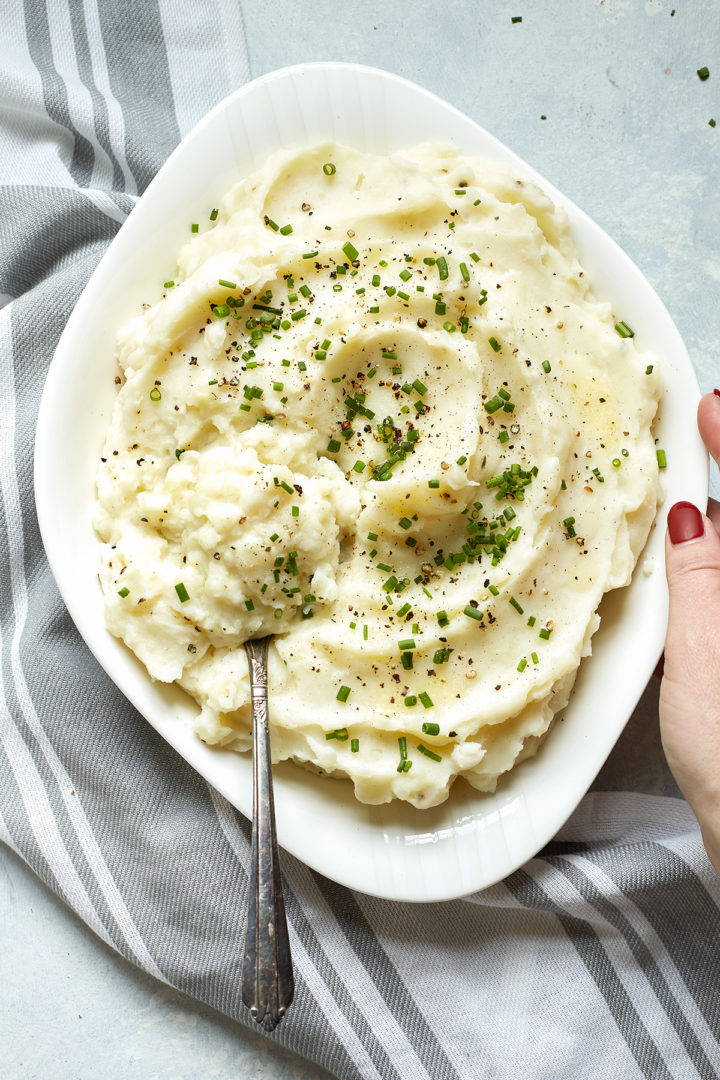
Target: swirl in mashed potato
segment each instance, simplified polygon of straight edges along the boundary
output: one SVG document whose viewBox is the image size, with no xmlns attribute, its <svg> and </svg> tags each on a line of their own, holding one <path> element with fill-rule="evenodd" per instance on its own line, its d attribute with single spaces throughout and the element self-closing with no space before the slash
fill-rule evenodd
<svg viewBox="0 0 720 1080">
<path fill-rule="evenodd" d="M 196 733 L 207 742 L 246 751 L 250 745 L 249 681 L 243 641 L 274 634 L 270 662 L 273 755 L 351 778 L 358 800 L 376 804 L 398 798 L 426 808 L 444 800 L 458 775 L 483 792 L 538 745 L 567 701 L 582 657 L 588 654 L 602 594 L 628 582 L 656 512 L 658 473 L 652 426 L 661 389 L 657 375 L 607 304 L 595 301 L 579 265 L 565 214 L 536 186 L 493 163 L 462 158 L 453 148 L 420 147 L 386 158 L 328 144 L 274 155 L 262 170 L 234 187 L 211 220 L 183 247 L 172 287 L 124 329 L 117 344 L 122 381 L 99 472 L 97 529 L 103 542 L 101 575 L 108 628 L 134 651 L 154 679 L 179 682 L 199 704 Z"/>
</svg>

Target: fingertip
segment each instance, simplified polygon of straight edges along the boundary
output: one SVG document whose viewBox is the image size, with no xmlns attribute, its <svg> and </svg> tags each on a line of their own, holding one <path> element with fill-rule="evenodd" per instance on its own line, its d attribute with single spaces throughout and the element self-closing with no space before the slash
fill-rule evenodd
<svg viewBox="0 0 720 1080">
<path fill-rule="evenodd" d="M 705 524 L 703 516 L 697 507 L 692 503 L 685 501 L 678 501 L 670 508 L 667 519 L 668 533 L 669 540 L 673 547 L 677 547 L 703 537 L 705 530 Z"/>
</svg>

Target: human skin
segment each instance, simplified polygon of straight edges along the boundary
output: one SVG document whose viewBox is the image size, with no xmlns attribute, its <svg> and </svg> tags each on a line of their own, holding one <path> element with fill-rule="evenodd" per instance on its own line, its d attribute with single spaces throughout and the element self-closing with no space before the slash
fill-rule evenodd
<svg viewBox="0 0 720 1080">
<path fill-rule="evenodd" d="M 669 590 L 669 615 L 660 698 L 660 723 L 663 746 L 671 771 L 699 822 L 706 851 L 715 869 L 720 873 L 720 504 L 710 500 L 706 516 L 689 503 L 674 504 L 669 513 L 666 541 L 666 568 Z M 720 395 L 716 391 L 702 398 L 698 410 L 698 425 L 701 436 L 712 458 L 720 466 Z"/>
</svg>

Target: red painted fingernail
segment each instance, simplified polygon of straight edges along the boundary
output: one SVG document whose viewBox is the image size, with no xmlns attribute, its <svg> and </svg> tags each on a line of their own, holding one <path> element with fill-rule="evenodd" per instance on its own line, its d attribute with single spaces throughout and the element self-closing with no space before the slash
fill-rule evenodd
<svg viewBox="0 0 720 1080">
<path fill-rule="evenodd" d="M 713 390 L 713 394 L 718 397 L 720 397 L 720 390 L 716 388 L 714 389 Z"/>
<path fill-rule="evenodd" d="M 703 536 L 704 532 L 704 523 L 700 511 L 691 503 L 683 501 L 673 505 L 668 514 L 668 530 L 671 543 L 675 546 L 685 543 Z"/>
</svg>

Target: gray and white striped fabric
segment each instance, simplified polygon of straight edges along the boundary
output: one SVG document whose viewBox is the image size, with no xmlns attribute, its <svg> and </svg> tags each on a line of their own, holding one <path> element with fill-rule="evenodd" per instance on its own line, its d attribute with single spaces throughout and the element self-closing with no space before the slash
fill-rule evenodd
<svg viewBox="0 0 720 1080">
<path fill-rule="evenodd" d="M 218 22 L 212 3 L 179 4 L 166 0 L 20 0 L 2 4 L 0 92 L 0 362 L 0 836 L 105 941 L 145 971 L 244 1023 L 251 1022 L 239 999 L 238 927 L 244 922 L 249 854 L 249 824 L 167 747 L 99 669 L 68 618 L 44 558 L 32 501 L 32 449 L 36 417 L 45 374 L 62 327 L 87 278 L 143 189 L 180 138 L 206 110 L 249 77 L 240 13 L 234 9 Z M 718 945 L 720 885 L 704 854 L 693 817 L 677 793 L 649 794 L 662 763 L 655 739 L 630 793 L 597 790 L 590 794 L 553 844 L 503 884 L 453 904 L 411 906 L 378 901 L 331 884 L 288 856 L 284 860 L 297 988 L 295 1005 L 271 1039 L 293 1048 L 343 1080 L 426 1080 L 636 1078 L 716 1078 L 720 1061 L 720 966 Z M 656 690 L 651 687 L 637 715 L 636 731 L 655 724 Z M 599 785 L 619 787 L 606 770 Z"/>
</svg>

